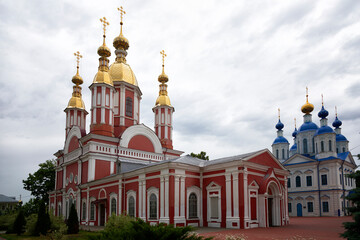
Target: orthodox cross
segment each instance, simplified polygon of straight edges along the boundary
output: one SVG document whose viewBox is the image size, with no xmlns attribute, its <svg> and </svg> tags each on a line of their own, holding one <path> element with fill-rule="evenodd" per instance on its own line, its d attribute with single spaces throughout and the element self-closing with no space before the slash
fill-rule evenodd
<svg viewBox="0 0 360 240">
<path fill-rule="evenodd" d="M 278 117 L 280 121 L 280 108 L 278 108 Z"/>
<path fill-rule="evenodd" d="M 100 18 L 100 22 L 102 22 L 104 34 L 103 37 L 104 35 L 104 39 L 105 41 L 106 27 L 107 25 L 108 27 L 109 23 L 106 18 L 107 17 L 102 17 L 104 18 Z"/>
<path fill-rule="evenodd" d="M 308 102 L 308 87 L 306 87 L 306 102 Z"/>
<path fill-rule="evenodd" d="M 295 126 L 296 129 L 296 118 L 294 118 Z"/>
<path fill-rule="evenodd" d="M 123 15 L 127 13 L 124 11 L 122 6 L 121 6 L 118 8 L 116 9 L 120 12 L 121 22 L 120 20 L 121 29 L 120 33 L 122 34 L 122 29 L 123 21 L 122 23 L 123 19 Z"/>
<path fill-rule="evenodd" d="M 166 55 L 164 50 L 163 49 L 160 53 L 162 56 L 162 64 L 164 68 L 164 62 L 166 56 L 167 58 L 167 55 Z"/>
<path fill-rule="evenodd" d="M 75 58 L 76 56 L 77 66 L 77 75 L 79 72 L 78 73 L 79 69 L 80 58 L 82 58 L 82 54 L 81 56 L 79 51 L 75 52 L 77 53 L 74 53 Z"/>
<path fill-rule="evenodd" d="M 321 94 L 322 102 L 322 106 L 324 106 L 323 95 L 324 94 Z"/>
</svg>

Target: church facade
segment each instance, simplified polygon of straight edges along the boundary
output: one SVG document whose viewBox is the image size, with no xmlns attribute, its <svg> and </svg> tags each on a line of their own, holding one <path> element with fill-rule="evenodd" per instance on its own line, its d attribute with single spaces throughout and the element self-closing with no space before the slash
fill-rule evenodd
<svg viewBox="0 0 360 240">
<path fill-rule="evenodd" d="M 290 172 L 287 182 L 288 192 L 288 211 L 290 216 L 342 216 L 347 215 L 346 208 L 353 204 L 344 198 L 350 194 L 352 190 L 355 186 L 355 181 L 346 175 L 354 172 L 357 167 L 348 146 L 349 142 L 341 132 L 341 127 L 342 123 L 338 118 L 337 113 L 335 113 L 335 119 L 332 125 L 334 129 L 328 126 L 328 118 L 329 113 L 325 108 L 323 103 L 318 115 L 320 119 L 320 128 L 312 120 L 312 112 L 314 108 L 313 104 L 309 103 L 307 93 L 306 98 L 306 102 L 301 109 L 304 114 L 304 121 L 298 130 L 296 127 L 292 135 L 295 141 L 289 150 L 289 143 L 283 135 L 284 124 L 280 120 L 280 114 L 278 123 L 276 124 L 277 136 L 272 145 L 273 153 Z"/>
<path fill-rule="evenodd" d="M 73 203 L 77 210 L 81 225 L 94 226 L 103 226 L 111 214 L 118 215 L 124 213 L 130 216 L 140 218 L 152 224 L 165 223 L 177 226 L 199 226 L 237 228 L 246 228 L 280 226 L 289 224 L 288 211 L 287 180 L 288 172 L 274 156 L 266 149 L 250 153 L 207 161 L 192 157 L 188 155 L 182 156 L 183 152 L 173 148 L 172 132 L 174 107 L 171 105 L 167 90 L 167 83 L 169 79 L 164 70 L 164 51 L 161 52 L 163 59 L 162 72 L 159 77 L 159 95 L 152 110 L 154 114 L 154 130 L 140 122 L 141 91 L 134 73 L 126 60 L 129 42 L 124 36 L 122 30 L 122 18 L 124 11 L 120 7 L 121 19 L 120 35 L 113 40 L 116 58 L 114 63 L 109 65 L 110 50 L 105 44 L 105 28 L 108 24 L 105 18 L 101 19 L 104 26 L 104 42 L 98 49 L 99 59 L 99 68 L 89 88 L 91 92 L 90 125 L 90 132 L 86 132 L 86 125 L 88 114 L 81 93 L 83 80 L 79 73 L 79 61 L 81 57 L 79 51 L 75 54 L 78 63 L 76 75 L 71 79 L 74 84 L 72 96 L 65 110 L 66 116 L 66 135 L 64 147 L 54 154 L 57 158 L 55 191 L 50 192 L 49 207 L 54 214 L 68 217 L 70 207 Z"/>
</svg>

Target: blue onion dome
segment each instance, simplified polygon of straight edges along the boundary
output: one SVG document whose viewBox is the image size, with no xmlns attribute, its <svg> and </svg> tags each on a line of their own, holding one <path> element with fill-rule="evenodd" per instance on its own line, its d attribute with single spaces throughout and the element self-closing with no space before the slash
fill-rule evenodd
<svg viewBox="0 0 360 240">
<path fill-rule="evenodd" d="M 284 143 L 289 143 L 287 139 L 286 138 L 282 136 L 278 136 L 274 141 L 273 144 Z"/>
<path fill-rule="evenodd" d="M 323 126 L 318 129 L 317 130 L 314 136 L 320 135 L 321 134 L 330 133 L 334 133 L 334 130 L 330 127 L 326 125 L 327 126 Z"/>
<path fill-rule="evenodd" d="M 324 107 L 323 105 L 322 107 L 318 114 L 318 117 L 323 119 L 327 117 L 329 114 L 328 112 Z"/>
<path fill-rule="evenodd" d="M 295 138 L 296 137 L 298 133 L 297 128 L 295 128 L 293 133 L 292 134 L 293 137 Z"/>
<path fill-rule="evenodd" d="M 284 124 L 280 121 L 280 118 L 279 120 L 275 127 L 276 129 L 281 130 L 284 128 Z"/>
<path fill-rule="evenodd" d="M 342 125 L 342 121 L 339 120 L 337 116 L 336 117 L 332 125 L 333 127 L 338 128 Z"/>
<path fill-rule="evenodd" d="M 295 144 L 291 146 L 290 151 L 296 151 L 297 149 L 297 145 L 295 142 Z"/>
<path fill-rule="evenodd" d="M 341 134 L 337 134 L 336 137 L 336 142 L 347 141 L 348 141 L 346 137 L 345 136 Z"/>
<path fill-rule="evenodd" d="M 303 123 L 299 129 L 298 133 L 299 132 L 303 132 L 306 131 L 317 130 L 318 128 L 318 127 L 315 123 L 311 122 L 307 122 Z"/>
</svg>

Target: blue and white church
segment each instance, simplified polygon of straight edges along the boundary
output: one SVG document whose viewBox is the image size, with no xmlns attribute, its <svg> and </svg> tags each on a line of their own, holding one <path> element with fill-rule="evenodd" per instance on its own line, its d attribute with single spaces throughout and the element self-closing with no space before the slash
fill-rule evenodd
<svg viewBox="0 0 360 240">
<path fill-rule="evenodd" d="M 287 184 L 288 190 L 288 208 L 289 216 L 342 216 L 347 215 L 345 207 L 349 207 L 352 203 L 345 198 L 355 186 L 355 181 L 347 176 L 357 168 L 356 164 L 349 150 L 349 141 L 341 132 L 342 123 L 339 119 L 336 112 L 334 121 L 332 125 L 334 129 L 328 125 L 328 120 L 329 112 L 325 109 L 323 101 L 321 109 L 318 114 L 320 121 L 320 127 L 312 121 L 312 115 L 311 113 L 314 109 L 314 105 L 308 102 L 308 92 L 306 95 L 306 103 L 301 107 L 304 121 L 298 130 L 295 123 L 295 128 L 292 134 L 294 141 L 291 147 L 288 140 L 283 135 L 284 124 L 280 121 L 280 112 L 278 122 L 275 127 L 277 130 L 277 136 L 272 145 L 272 152 L 276 157 L 290 173 Z"/>
</svg>

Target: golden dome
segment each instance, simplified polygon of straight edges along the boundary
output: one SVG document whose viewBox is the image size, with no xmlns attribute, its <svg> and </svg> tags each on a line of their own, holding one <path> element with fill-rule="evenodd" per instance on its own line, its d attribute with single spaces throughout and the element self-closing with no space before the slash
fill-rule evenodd
<svg viewBox="0 0 360 240">
<path fill-rule="evenodd" d="M 122 34 L 122 32 L 120 35 L 116 37 L 113 41 L 113 45 L 115 48 L 116 49 L 120 49 L 127 50 L 129 47 L 129 43 L 128 39 L 125 38 Z"/>
<path fill-rule="evenodd" d="M 93 83 L 103 83 L 113 86 L 113 81 L 111 77 L 107 71 L 98 71 L 94 78 Z"/>
<path fill-rule="evenodd" d="M 109 73 L 113 81 L 114 82 L 118 81 L 122 81 L 126 82 L 135 86 L 138 86 L 138 83 L 134 73 L 131 68 L 127 63 L 121 62 L 115 62 L 110 66 Z"/>
<path fill-rule="evenodd" d="M 73 95 L 69 101 L 67 108 L 77 108 L 86 110 L 85 109 L 85 105 L 81 97 L 74 96 Z"/>
<path fill-rule="evenodd" d="M 83 82 L 83 80 L 81 76 L 79 75 L 78 70 L 75 76 L 73 76 L 72 81 L 73 83 L 77 85 L 81 85 Z"/>
<path fill-rule="evenodd" d="M 159 82 L 164 83 L 168 82 L 168 77 L 164 72 L 164 70 L 160 76 L 159 74 L 158 80 Z"/>
<path fill-rule="evenodd" d="M 310 103 L 309 104 L 308 97 L 308 87 L 306 87 L 306 103 L 301 107 L 301 111 L 306 114 L 310 114 L 313 110 L 314 109 L 314 105 Z"/>
<path fill-rule="evenodd" d="M 159 95 L 156 101 L 155 106 L 172 106 L 169 98 L 167 95 Z"/>
<path fill-rule="evenodd" d="M 314 105 L 308 102 L 306 103 L 301 107 L 301 111 L 306 114 L 310 114 L 313 110 L 314 109 Z"/>
<path fill-rule="evenodd" d="M 99 56 L 108 57 L 112 56 L 111 55 L 111 52 L 109 48 L 104 44 L 102 45 L 98 48 L 97 52 Z"/>
</svg>

